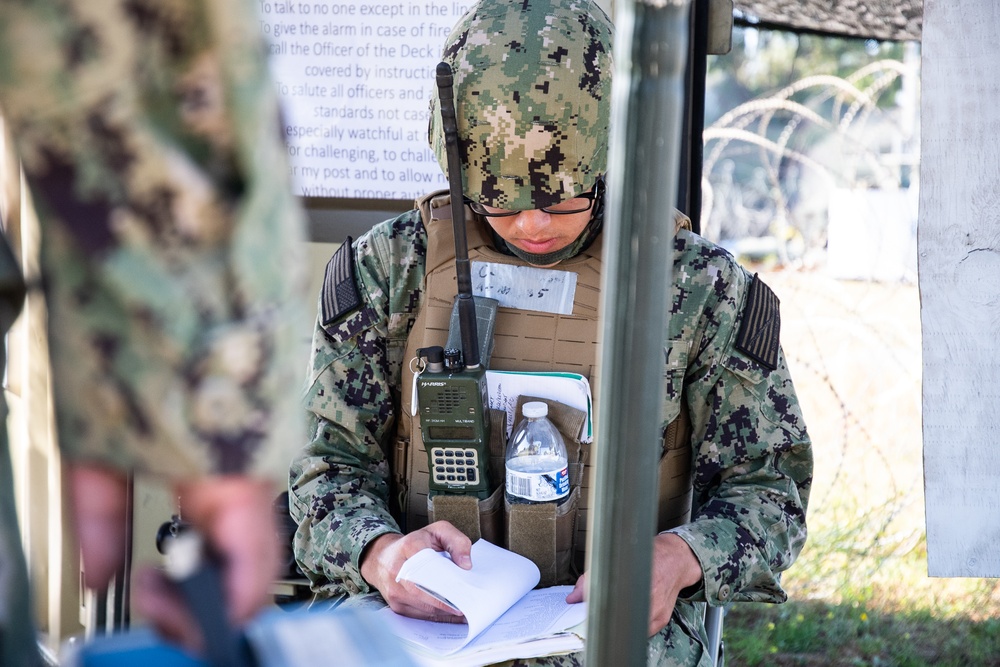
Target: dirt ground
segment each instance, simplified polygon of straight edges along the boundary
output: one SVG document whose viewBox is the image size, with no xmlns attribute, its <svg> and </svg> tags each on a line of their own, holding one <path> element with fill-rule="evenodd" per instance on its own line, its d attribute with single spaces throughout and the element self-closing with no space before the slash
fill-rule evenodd
<svg viewBox="0 0 1000 667">
<path fill-rule="evenodd" d="M 761 277 L 781 299 L 782 326 L 781 338 L 814 446 L 815 462 L 814 484 L 809 510 L 809 523 L 821 530 L 836 530 L 861 542 L 877 538 L 883 548 L 895 543 L 903 551 L 924 537 L 921 418 L 921 343 L 918 287 L 914 284 L 846 281 L 831 278 L 822 271 L 760 271 Z"/>
</svg>

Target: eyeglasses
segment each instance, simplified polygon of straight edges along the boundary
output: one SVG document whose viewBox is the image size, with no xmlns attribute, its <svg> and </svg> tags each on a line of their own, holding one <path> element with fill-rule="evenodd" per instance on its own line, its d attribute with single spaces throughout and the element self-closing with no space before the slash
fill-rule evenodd
<svg viewBox="0 0 1000 667">
<path fill-rule="evenodd" d="M 585 212 L 593 207 L 595 200 L 603 194 L 603 179 L 598 179 L 592 189 L 573 198 L 547 207 L 543 207 L 538 210 L 554 215 L 567 215 Z M 508 217 L 518 215 L 524 211 L 501 209 L 484 205 L 465 197 L 464 202 L 478 215 L 490 217 Z"/>
</svg>

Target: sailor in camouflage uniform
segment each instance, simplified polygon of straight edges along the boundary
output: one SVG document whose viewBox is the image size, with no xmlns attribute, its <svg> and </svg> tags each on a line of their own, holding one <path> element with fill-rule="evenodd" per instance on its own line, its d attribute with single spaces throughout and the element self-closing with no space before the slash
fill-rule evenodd
<svg viewBox="0 0 1000 667">
<path fill-rule="evenodd" d="M 762 282 L 742 269 L 727 252 L 683 228 L 676 233 L 670 324 L 664 340 L 665 383 L 664 432 L 683 412 L 691 421 L 681 451 L 694 488 L 690 520 L 655 537 L 649 651 L 649 665 L 707 665 L 703 602 L 716 606 L 738 601 L 784 601 L 778 575 L 792 563 L 806 540 L 805 514 L 812 469 L 811 446 L 779 342 L 778 300 Z M 412 443 L 417 434 L 407 433 L 413 372 L 409 349 L 426 344 L 439 274 L 453 287 L 454 269 L 446 276 L 432 255 L 447 227 L 428 216 L 426 199 L 417 209 L 378 225 L 353 243 L 343 245 L 330 262 L 321 299 L 307 393 L 311 440 L 291 469 L 292 512 L 298 522 L 294 552 L 318 596 L 355 604 L 388 604 L 400 614 L 452 621 L 444 607 L 394 577 L 404 559 L 424 547 L 446 550 L 459 565 L 467 568 L 470 540 L 445 520 L 422 525 L 408 488 L 414 484 L 412 461 L 424 452 L 400 455 L 400 443 Z M 611 26 L 603 11 L 590 0 L 533 0 L 523 3 L 483 0 L 462 19 L 446 42 L 444 56 L 454 73 L 471 257 L 520 266 L 579 272 L 598 264 L 602 214 L 601 178 L 606 168 L 611 64 Z M 594 299 L 578 290 L 571 316 L 552 315 L 563 340 L 588 341 L 581 329 L 596 319 Z M 429 140 L 446 172 L 439 111 L 434 102 Z M 515 661 L 519 665 L 580 665 L 583 654 Z M 498 339 L 490 367 L 504 369 L 505 343 Z M 501 306 L 496 329 L 523 312 Z M 533 370 L 565 370 L 554 360 Z M 582 578 L 569 600 L 582 599 Z"/>
<path fill-rule="evenodd" d="M 305 305 L 300 259 L 305 222 L 280 168 L 284 158 L 276 97 L 272 90 L 254 0 L 6 0 L 0 4 L 0 104 L 18 150 L 38 214 L 42 238 L 41 270 L 49 316 L 53 393 L 59 443 L 68 466 L 88 583 L 95 585 L 114 568 L 100 551 L 109 519 L 124 518 L 119 506 L 94 506 L 119 491 L 126 471 L 156 473 L 177 482 L 184 513 L 230 561 L 226 577 L 233 618 L 246 620 L 264 602 L 278 562 L 270 503 L 286 482 L 287 468 L 302 430 L 295 386 L 299 386 L 298 337 L 292 328 Z M 0 665 L 31 665 L 35 659 L 22 558 L 6 558 L 19 545 L 5 450 L 0 455 L 0 626 Z"/>
</svg>

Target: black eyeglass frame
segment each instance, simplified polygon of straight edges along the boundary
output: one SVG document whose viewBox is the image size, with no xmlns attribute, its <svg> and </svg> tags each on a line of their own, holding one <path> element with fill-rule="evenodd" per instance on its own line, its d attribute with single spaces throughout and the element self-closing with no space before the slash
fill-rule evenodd
<svg viewBox="0 0 1000 667">
<path fill-rule="evenodd" d="M 585 208 L 569 210 L 553 210 L 548 207 L 542 207 L 540 210 L 551 215 L 569 215 L 581 213 L 591 210 L 598 198 L 603 196 L 604 190 L 604 182 L 603 177 L 596 179 L 594 187 L 590 190 L 575 196 L 571 199 L 583 198 L 588 200 Z M 492 213 L 486 210 L 480 203 L 463 196 L 464 203 L 470 207 L 473 212 L 480 216 L 496 218 L 516 216 L 524 212 L 521 210 L 510 210 L 497 213 Z"/>
</svg>

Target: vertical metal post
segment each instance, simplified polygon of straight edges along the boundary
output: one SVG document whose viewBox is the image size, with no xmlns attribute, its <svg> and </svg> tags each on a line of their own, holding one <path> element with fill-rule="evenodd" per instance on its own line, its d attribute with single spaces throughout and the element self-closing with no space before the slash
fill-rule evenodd
<svg viewBox="0 0 1000 667">
<path fill-rule="evenodd" d="M 655 504 L 663 402 L 662 363 L 671 277 L 673 221 L 683 97 L 683 81 L 688 39 L 688 0 L 620 0 L 615 16 L 616 40 L 608 178 L 608 207 L 604 235 L 605 248 L 601 306 L 603 319 L 599 393 L 600 406 L 589 545 L 590 563 L 587 665 L 646 665 L 652 537 L 655 531 Z"/>
<path fill-rule="evenodd" d="M 684 107 L 678 180 L 677 207 L 691 218 L 693 229 L 696 233 L 700 232 L 701 209 L 704 116 L 707 66 L 710 0 L 692 0 L 690 15 L 690 38 L 685 75 L 686 102 Z"/>
</svg>

